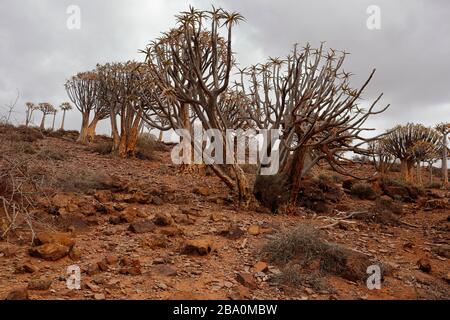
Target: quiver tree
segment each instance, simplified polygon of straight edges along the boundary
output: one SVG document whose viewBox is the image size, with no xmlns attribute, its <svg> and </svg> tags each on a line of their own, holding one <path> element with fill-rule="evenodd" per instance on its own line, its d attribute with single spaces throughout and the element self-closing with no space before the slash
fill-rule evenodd
<svg viewBox="0 0 450 320">
<path fill-rule="evenodd" d="M 400 163 L 402 179 L 407 182 L 412 182 L 413 177 L 412 174 L 412 169 L 417 160 L 414 151 L 414 146 L 420 142 L 428 143 L 435 146 L 438 144 L 439 136 L 436 131 L 419 124 L 408 123 L 407 125 L 400 125 L 396 127 L 384 137 L 384 147 L 391 155 L 400 160 Z"/>
<path fill-rule="evenodd" d="M 37 107 L 34 103 L 30 102 L 27 102 L 26 105 L 26 118 L 25 125 L 28 127 L 32 119 L 33 112 L 37 109 Z"/>
<path fill-rule="evenodd" d="M 413 145 L 411 149 L 411 153 L 412 153 L 416 163 L 416 180 L 419 185 L 423 185 L 422 175 L 421 170 L 421 163 L 427 160 L 433 159 L 438 152 L 438 145 L 428 141 L 419 141 Z M 429 173 L 432 175 L 432 172 Z"/>
<path fill-rule="evenodd" d="M 448 175 L 448 165 L 449 151 L 447 146 L 448 140 L 448 136 L 450 133 L 450 123 L 441 123 L 436 126 L 436 130 L 440 133 L 441 137 L 441 146 L 442 154 L 441 158 L 442 164 L 442 178 L 443 188 L 447 188 L 449 184 Z"/>
<path fill-rule="evenodd" d="M 296 45 L 291 54 L 285 59 L 272 58 L 265 64 L 256 65 L 241 71 L 241 90 L 252 98 L 252 106 L 248 111 L 249 120 L 261 129 L 268 128 L 282 132 L 279 149 L 280 171 L 275 177 L 256 177 L 255 194 L 260 201 L 266 201 L 260 195 L 268 188 L 273 188 L 281 183 L 286 187 L 280 190 L 280 194 L 272 195 L 284 201 L 296 202 L 302 181 L 314 166 L 321 161 L 328 163 L 334 170 L 342 174 L 353 176 L 343 165 L 344 155 L 348 153 L 367 154 L 364 145 L 380 137 L 364 138 L 365 133 L 370 130 L 364 126 L 367 119 L 386 110 L 389 106 L 377 110 L 376 106 L 382 95 L 364 109 L 359 104 L 364 90 L 374 75 L 375 69 L 360 88 L 355 89 L 350 86 L 351 74 L 343 71 L 342 66 L 347 55 L 333 50 L 325 51 L 322 45 L 315 50 L 308 45 L 299 51 Z M 276 141 L 268 141 L 267 154 L 269 155 Z"/>
<path fill-rule="evenodd" d="M 385 176 L 389 171 L 395 159 L 385 148 L 383 138 L 378 139 L 380 140 L 376 140 L 368 144 L 368 151 L 372 158 L 372 162 L 375 167 L 377 171 L 381 176 Z"/>
<path fill-rule="evenodd" d="M 46 116 L 54 113 L 55 109 L 50 103 L 39 103 L 38 108 L 38 110 L 42 112 L 42 116 L 41 120 L 40 129 L 43 130 L 45 129 L 45 124 Z"/>
<path fill-rule="evenodd" d="M 99 99 L 98 100 L 99 88 L 99 83 L 97 74 L 92 71 L 77 74 L 67 81 L 65 85 L 66 90 L 69 97 L 76 107 L 82 114 L 82 123 L 78 140 L 78 142 L 85 143 L 88 141 L 89 130 L 88 130 L 91 112 L 93 110 L 98 107 Z"/>
<path fill-rule="evenodd" d="M 55 125 L 56 115 L 58 111 L 56 108 L 53 108 L 52 114 L 53 114 L 52 126 L 51 130 L 54 131 Z"/>
<path fill-rule="evenodd" d="M 229 87 L 231 73 L 234 63 L 232 48 L 232 35 L 234 25 L 243 19 L 238 13 L 230 13 L 220 9 L 212 9 L 212 11 L 199 11 L 192 8 L 187 12 L 182 13 L 177 17 L 178 23 L 176 28 L 167 33 L 160 39 L 150 44 L 145 51 L 147 64 L 152 78 L 165 99 L 169 101 L 177 101 L 182 106 L 188 105 L 200 122 L 205 130 L 213 129 L 220 133 L 222 142 L 226 141 L 226 134 L 227 126 L 222 113 L 218 106 L 220 97 Z M 226 185 L 237 192 L 241 203 L 246 204 L 250 201 L 251 191 L 249 183 L 241 167 L 237 164 L 223 165 L 213 161 L 210 166 Z"/>
<path fill-rule="evenodd" d="M 100 100 L 102 105 L 104 105 L 107 111 L 111 121 L 111 125 L 113 141 L 113 145 L 112 152 L 122 157 L 134 156 L 139 132 L 141 127 L 143 110 L 142 106 L 142 81 L 141 72 L 142 64 L 132 61 L 124 63 L 116 63 L 96 66 L 100 81 Z M 117 116 L 120 116 L 120 132 L 117 123 Z"/>
<path fill-rule="evenodd" d="M 63 113 L 62 118 L 60 130 L 64 130 L 65 124 L 65 122 L 66 112 L 71 110 L 73 109 L 72 105 L 68 102 L 65 102 L 61 104 L 59 108 L 60 108 Z"/>
</svg>

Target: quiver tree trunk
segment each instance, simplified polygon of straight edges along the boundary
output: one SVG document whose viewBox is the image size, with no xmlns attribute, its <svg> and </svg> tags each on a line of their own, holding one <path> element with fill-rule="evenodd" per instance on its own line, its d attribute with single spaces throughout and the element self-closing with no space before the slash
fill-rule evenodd
<svg viewBox="0 0 450 320">
<path fill-rule="evenodd" d="M 45 129 L 45 124 L 46 114 L 44 113 L 41 120 L 40 129 L 43 130 Z"/>
<path fill-rule="evenodd" d="M 64 130 L 65 122 L 66 110 L 63 110 L 63 112 L 61 126 L 60 130 Z"/>
<path fill-rule="evenodd" d="M 413 162 L 409 160 L 405 159 L 401 159 L 400 162 L 400 166 L 401 176 L 403 180 L 404 181 L 408 183 L 412 182 L 412 173 L 411 173 L 413 166 Z"/>
<path fill-rule="evenodd" d="M 99 119 L 96 115 L 90 124 L 87 129 L 87 138 L 90 143 L 94 142 L 95 138 L 96 130 L 97 125 L 99 121 Z"/>
<path fill-rule="evenodd" d="M 420 161 L 417 161 L 416 168 L 417 183 L 420 185 L 424 184 L 423 183 L 421 171 L 421 166 Z"/>
<path fill-rule="evenodd" d="M 89 113 L 83 113 L 82 116 L 82 124 L 79 137 L 77 141 L 80 143 L 87 143 L 88 139 L 88 135 L 89 117 Z"/>
</svg>

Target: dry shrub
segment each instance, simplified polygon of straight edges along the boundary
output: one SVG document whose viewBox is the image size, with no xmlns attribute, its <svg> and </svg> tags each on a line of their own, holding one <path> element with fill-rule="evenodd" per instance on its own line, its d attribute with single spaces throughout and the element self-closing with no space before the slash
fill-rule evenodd
<svg viewBox="0 0 450 320">
<path fill-rule="evenodd" d="M 164 152 L 162 151 L 167 151 L 167 147 L 161 142 L 157 141 L 155 137 L 151 134 L 146 133 L 144 134 L 140 134 L 137 141 L 136 152 L 135 154 L 137 158 L 144 160 L 153 160 L 155 151 Z"/>
<path fill-rule="evenodd" d="M 39 159 L 44 160 L 63 161 L 68 159 L 67 153 L 62 150 L 52 147 L 46 147 L 41 149 L 37 155 Z"/>
<path fill-rule="evenodd" d="M 35 128 L 23 126 L 16 127 L 12 125 L 8 124 L 0 124 L 0 134 L 5 136 L 7 140 L 19 142 L 20 141 L 25 142 L 29 142 L 31 143 L 39 140 L 45 138 L 41 131 Z"/>
<path fill-rule="evenodd" d="M 110 176 L 102 172 L 96 171 L 89 169 L 83 169 L 76 172 L 67 172 L 63 174 L 56 177 L 55 185 L 62 190 L 66 192 L 75 192 L 84 193 L 89 192 L 93 190 L 108 190 L 114 187 L 114 184 Z"/>
<path fill-rule="evenodd" d="M 272 283 L 285 285 L 298 287 L 299 286 L 306 286 L 311 288 L 318 292 L 323 291 L 330 291 L 330 287 L 325 278 L 319 272 L 305 273 L 304 269 L 300 265 L 296 264 L 289 264 L 283 269 L 281 274 L 277 275 L 273 278 L 271 280 Z"/>
<path fill-rule="evenodd" d="M 300 227 L 280 233 L 267 243 L 262 250 L 263 255 L 271 262 L 281 265 L 292 264 L 300 264 L 305 272 L 310 272 L 318 269 L 322 273 L 329 273 L 341 276 L 346 279 L 356 281 L 365 279 L 367 266 L 371 264 L 367 257 L 337 244 L 329 243 L 325 241 L 320 231 L 309 225 L 302 225 Z"/>
<path fill-rule="evenodd" d="M 37 153 L 36 149 L 35 148 L 32 143 L 23 141 L 17 141 L 12 144 L 12 148 L 14 151 L 15 152 L 28 155 L 33 155 Z"/>
<path fill-rule="evenodd" d="M 361 199 L 372 200 L 374 200 L 377 196 L 376 192 L 375 191 L 371 185 L 367 183 L 356 183 L 352 185 L 351 190 L 351 194 Z"/>
<path fill-rule="evenodd" d="M 112 141 L 104 141 L 97 143 L 90 148 L 91 150 L 92 151 L 101 155 L 106 155 L 111 154 L 113 145 Z"/>
</svg>

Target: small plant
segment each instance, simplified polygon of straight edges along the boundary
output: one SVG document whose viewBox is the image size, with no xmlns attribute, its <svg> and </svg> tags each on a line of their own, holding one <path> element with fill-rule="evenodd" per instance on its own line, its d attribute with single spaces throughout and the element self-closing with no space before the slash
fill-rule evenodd
<svg viewBox="0 0 450 320">
<path fill-rule="evenodd" d="M 48 147 L 40 150 L 37 156 L 38 156 L 39 159 L 44 160 L 62 161 L 67 160 L 68 156 L 67 155 L 64 151 L 54 148 L 48 148 Z"/>
<path fill-rule="evenodd" d="M 351 194 L 356 196 L 360 198 L 360 199 L 373 200 L 375 199 L 377 195 L 373 188 L 370 184 L 364 183 L 357 183 L 352 185 L 351 190 Z"/>
</svg>

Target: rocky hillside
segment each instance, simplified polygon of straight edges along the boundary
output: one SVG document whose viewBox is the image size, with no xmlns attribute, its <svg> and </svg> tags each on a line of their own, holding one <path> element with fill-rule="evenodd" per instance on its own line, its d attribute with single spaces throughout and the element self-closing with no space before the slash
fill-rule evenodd
<svg viewBox="0 0 450 320">
<path fill-rule="evenodd" d="M 239 208 L 230 192 L 215 176 L 204 170 L 181 171 L 170 163 L 170 148 L 155 142 L 141 159 L 120 159 L 101 153 L 109 138 L 97 137 L 97 145 L 85 146 L 74 143 L 76 133 L 42 133 L 30 129 L 1 126 L 0 131 L 1 149 L 0 170 L 0 299 L 315 299 L 449 299 L 450 273 L 450 204 L 448 191 L 407 185 L 397 182 L 394 172 L 389 178 L 361 182 L 339 176 L 323 166 L 303 185 L 300 208 L 283 207 L 276 214 L 255 205 L 246 210 Z M 369 266 L 378 266 L 382 273 L 381 290 L 369 290 L 366 283 Z M 81 287 L 78 291 L 67 287 L 68 266 L 78 266 L 81 271 Z M 352 170 L 366 172 L 373 170 L 370 165 L 353 165 Z"/>
</svg>

